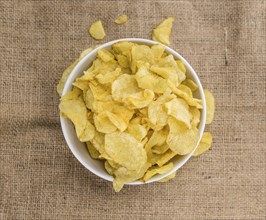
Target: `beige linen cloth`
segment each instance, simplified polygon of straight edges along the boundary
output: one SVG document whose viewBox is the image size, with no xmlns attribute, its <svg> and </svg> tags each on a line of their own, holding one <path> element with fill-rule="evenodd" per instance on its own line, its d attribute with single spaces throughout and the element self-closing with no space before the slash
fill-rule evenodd
<svg viewBox="0 0 266 220">
<path fill-rule="evenodd" d="M 266 105 L 266 0 L 194 0 L 129 1 L 44 0 L 0 0 L 0 190 L 0 219 L 124 219 L 180 219 L 184 220 L 213 219 L 262 220 L 266 218 L 265 186 Z M 99 178 L 88 171 L 75 159 L 66 144 L 60 128 L 58 106 L 59 100 L 56 91 L 56 86 L 64 69 L 78 56 L 81 51 L 93 45 L 124 37 L 150 38 L 152 29 L 165 17 L 171 15 L 176 17 L 171 38 L 171 46 L 186 58 L 197 72 L 204 86 L 213 92 L 216 99 L 216 109 L 215 120 L 207 129 L 213 133 L 213 149 L 197 158 L 193 158 L 179 170 L 176 179 L 167 183 L 157 183 L 138 186 L 126 186 L 119 194 L 113 191 L 110 183 Z M 98 19 L 102 19 L 107 35 L 105 39 L 99 42 L 92 39 L 87 31 L 91 23 Z M 123 25 L 116 25 L 113 19 L 122 14 L 129 15 L 129 21 Z"/>
</svg>

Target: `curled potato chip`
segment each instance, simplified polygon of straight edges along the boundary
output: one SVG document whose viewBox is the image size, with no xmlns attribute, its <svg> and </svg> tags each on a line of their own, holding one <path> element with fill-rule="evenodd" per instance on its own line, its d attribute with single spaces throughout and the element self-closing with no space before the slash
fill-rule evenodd
<svg viewBox="0 0 266 220">
<path fill-rule="evenodd" d="M 124 102 L 132 109 L 136 109 L 143 108 L 147 106 L 153 101 L 154 97 L 155 96 L 153 91 L 149 89 L 145 89 L 145 90 L 129 95 L 125 97 Z"/>
<path fill-rule="evenodd" d="M 109 51 L 105 49 L 102 49 L 98 50 L 97 54 L 98 58 L 99 58 L 104 62 L 108 62 L 112 60 L 114 60 L 114 55 Z"/>
<path fill-rule="evenodd" d="M 89 86 L 93 95 L 93 98 L 97 100 L 106 101 L 111 100 L 111 92 L 109 88 L 105 87 L 102 85 L 101 84 L 95 85 L 92 83 L 90 83 Z"/>
<path fill-rule="evenodd" d="M 204 92 L 206 100 L 206 124 L 210 124 L 213 121 L 215 108 L 215 103 L 214 98 L 211 92 L 206 89 L 204 89 Z"/>
<path fill-rule="evenodd" d="M 83 91 L 88 89 L 89 87 L 89 81 L 76 81 L 72 83 L 73 86 L 77 88 L 78 88 Z"/>
<path fill-rule="evenodd" d="M 97 40 L 100 40 L 104 38 L 106 34 L 105 33 L 102 23 L 99 19 L 98 21 L 94 22 L 89 29 L 89 32 L 92 37 Z"/>
<path fill-rule="evenodd" d="M 127 128 L 127 132 L 132 135 L 132 136 L 136 138 L 136 140 L 141 141 L 147 134 L 147 129 L 142 125 L 133 123 L 129 123 Z"/>
<path fill-rule="evenodd" d="M 191 114 L 189 111 L 189 107 L 185 101 L 183 99 L 179 98 L 175 98 L 170 101 L 164 104 L 165 107 L 167 111 L 167 114 L 170 115 L 179 121 L 184 123 L 188 128 L 191 128 L 191 124 L 190 122 L 191 118 Z"/>
<path fill-rule="evenodd" d="M 132 75 L 126 74 L 122 74 L 113 82 L 112 87 L 112 96 L 115 101 L 122 102 L 126 99 L 124 98 L 129 96 L 129 95 L 137 93 L 141 91 L 134 76 Z"/>
<path fill-rule="evenodd" d="M 123 132 L 112 132 L 114 133 L 106 134 L 105 137 L 105 152 L 117 163 L 129 170 L 136 170 L 134 171 L 141 169 L 147 161 L 147 156 L 146 152 L 141 144 L 131 135 L 127 133 Z"/>
<path fill-rule="evenodd" d="M 84 102 L 79 99 L 75 99 L 77 100 L 67 100 L 61 101 L 59 107 L 61 114 L 65 117 L 66 117 L 72 121 L 75 127 L 77 137 L 82 139 L 82 141 L 88 141 L 93 138 L 94 134 L 91 130 L 92 133 L 89 135 L 87 135 L 88 130 L 88 126 L 93 130 L 93 126 L 88 124 L 89 122 L 87 118 L 87 112 L 86 107 Z M 86 134 L 83 134 L 85 130 Z"/>
<path fill-rule="evenodd" d="M 145 174 L 143 178 L 144 181 L 146 182 L 154 176 L 154 175 L 159 174 L 163 174 L 167 173 L 173 169 L 173 163 L 170 163 L 161 167 L 157 167 L 149 169 Z"/>
<path fill-rule="evenodd" d="M 101 112 L 103 113 L 95 114 L 94 115 L 94 123 L 96 128 L 99 132 L 106 133 L 111 133 L 117 130 L 117 128 L 111 121 L 107 115 L 106 112 Z"/>
<path fill-rule="evenodd" d="M 141 66 L 138 70 L 136 74 L 136 79 L 139 87 L 143 89 L 149 89 L 155 92 L 156 93 L 164 93 L 168 87 L 167 81 L 161 77 L 149 71 L 145 66 Z"/>
<path fill-rule="evenodd" d="M 127 57 L 127 56 L 119 54 L 117 55 L 116 56 L 117 60 L 119 65 L 124 68 L 128 68 L 129 66 L 129 61 Z"/>
<path fill-rule="evenodd" d="M 206 151 L 210 149 L 212 142 L 212 136 L 210 132 L 204 132 L 201 139 L 199 144 L 195 151 L 194 150 L 193 156 L 198 156 L 205 152 Z"/>
<path fill-rule="evenodd" d="M 109 174 L 113 176 L 116 170 L 116 169 L 112 167 L 108 161 L 107 159 L 104 163 L 105 170 L 109 173 L 107 174 Z"/>
<path fill-rule="evenodd" d="M 158 131 L 155 130 L 149 139 L 148 144 L 147 142 L 146 148 L 149 149 L 153 148 L 155 146 L 162 146 L 165 142 L 167 138 L 169 131 L 168 127 L 166 127 Z"/>
<path fill-rule="evenodd" d="M 199 109 L 198 109 L 195 107 L 190 107 L 190 112 L 192 116 L 192 118 L 191 123 L 192 127 L 198 127 L 198 125 L 200 122 L 200 114 L 201 116 Z"/>
<path fill-rule="evenodd" d="M 167 123 L 168 115 L 166 111 L 164 110 L 163 105 L 167 102 L 176 97 L 173 94 L 172 95 L 168 89 L 166 92 L 155 101 L 151 102 L 148 108 L 148 117 L 151 124 L 151 127 L 156 130 L 159 130 L 163 128 Z"/>
<path fill-rule="evenodd" d="M 166 143 L 162 144 L 164 145 L 159 146 L 157 145 L 152 148 L 152 152 L 156 154 L 162 154 L 166 152 L 169 148 L 168 144 Z"/>
<path fill-rule="evenodd" d="M 127 123 L 123 120 L 122 116 L 121 118 L 120 116 L 108 111 L 106 111 L 106 114 L 109 119 L 113 124 L 114 125 L 122 132 L 126 130 L 127 126 Z"/>
<path fill-rule="evenodd" d="M 105 153 L 104 148 L 104 134 L 99 132 L 96 130 L 95 129 L 95 134 L 92 140 L 90 141 L 95 149 L 101 154 Z"/>
<path fill-rule="evenodd" d="M 184 80 L 183 84 L 190 88 L 192 92 L 196 91 L 198 89 L 198 85 L 193 81 L 192 80 L 187 78 L 187 79 Z"/>
<path fill-rule="evenodd" d="M 177 173 L 176 171 L 166 177 L 156 182 L 164 183 L 169 181 L 175 178 Z"/>
<path fill-rule="evenodd" d="M 119 41 L 121 42 L 114 43 L 112 46 L 113 51 L 117 54 L 123 54 L 123 55 L 128 52 L 131 51 L 131 50 L 133 46 L 134 45 L 135 45 L 134 43 L 125 41 Z"/>
<path fill-rule="evenodd" d="M 121 15 L 123 16 L 119 16 L 119 17 L 115 19 L 115 23 L 118 24 L 123 24 L 127 22 L 128 20 L 128 16 L 126 15 Z"/>
<path fill-rule="evenodd" d="M 185 125 L 174 118 L 170 116 L 168 119 L 168 123 L 170 130 L 168 137 L 166 141 L 172 151 L 180 155 L 186 155 L 193 151 L 193 150 L 196 146 L 199 139 L 199 132 L 197 128 L 193 127 L 189 130 Z"/>
<path fill-rule="evenodd" d="M 88 151 L 90 155 L 93 159 L 101 159 L 99 158 L 100 154 L 97 150 L 93 145 L 92 143 L 88 141 L 87 143 L 86 141 L 86 144 Z"/>
<path fill-rule="evenodd" d="M 178 66 L 183 73 L 186 73 L 186 69 L 184 64 L 181 60 L 177 60 L 176 62 Z"/>
<path fill-rule="evenodd" d="M 78 98 L 82 93 L 82 91 L 78 88 L 74 87 L 71 91 L 67 93 L 63 96 L 61 97 L 60 101 L 70 100 L 77 99 L 78 99 Z"/>
<path fill-rule="evenodd" d="M 152 35 L 152 39 L 156 41 L 166 45 L 170 45 L 170 41 L 169 39 L 171 32 L 172 26 L 174 19 L 174 17 L 168 17 L 168 18 L 162 21 L 153 31 Z"/>
<path fill-rule="evenodd" d="M 134 170 L 134 171 L 126 169 L 125 167 L 121 167 L 117 169 L 114 173 L 115 178 L 113 182 L 113 187 L 116 192 L 119 192 L 122 188 L 125 183 L 131 182 L 139 179 L 144 176 L 144 175 L 147 170 L 151 165 L 149 163 L 145 163 L 139 170 Z"/>
<path fill-rule="evenodd" d="M 84 130 L 82 134 L 80 135 L 79 140 L 82 142 L 86 142 L 92 140 L 93 136 L 94 138 L 95 133 L 95 129 L 94 127 L 88 119 L 86 122 L 86 125 Z"/>
<path fill-rule="evenodd" d="M 175 156 L 176 156 L 176 153 L 172 151 L 170 149 L 168 150 L 163 154 L 159 155 L 158 156 L 156 163 L 157 164 L 161 167 L 162 166 L 168 162 Z"/>
<path fill-rule="evenodd" d="M 114 71 L 108 72 L 104 74 L 99 74 L 95 76 L 95 77 L 99 83 L 104 84 L 109 84 L 113 82 L 121 73 L 121 68 L 116 68 Z"/>
<path fill-rule="evenodd" d="M 192 91 L 188 86 L 181 84 L 177 87 L 177 88 L 183 92 L 186 93 L 188 97 L 192 99 L 193 97 Z"/>
</svg>

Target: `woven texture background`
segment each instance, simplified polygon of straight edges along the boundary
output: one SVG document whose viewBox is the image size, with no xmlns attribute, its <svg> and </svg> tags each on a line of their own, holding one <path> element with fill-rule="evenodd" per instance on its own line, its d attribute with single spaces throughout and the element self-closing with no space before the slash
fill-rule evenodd
<svg viewBox="0 0 266 220">
<path fill-rule="evenodd" d="M 156 1 L 122 1 L 50 0 L 44 1 L 0 0 L 0 193 L 0 219 L 174 219 L 244 219 L 257 220 L 266 218 L 265 185 L 266 106 L 266 0 L 237 1 L 215 0 L 177 1 L 166 0 Z M 56 86 L 64 69 L 77 57 L 82 50 L 96 44 L 123 37 L 135 37 L 150 38 L 152 29 L 166 16 L 172 15 L 176 17 L 171 38 L 171 46 L 184 56 L 191 64 L 199 75 L 204 87 L 210 89 L 216 97 L 216 110 L 215 121 L 206 129 L 211 131 L 214 137 L 214 142 L 212 150 L 197 158 L 193 158 L 178 171 L 178 175 L 173 181 L 164 184 L 158 183 L 139 186 L 127 186 L 119 193 L 114 193 L 109 182 L 104 181 L 86 170 L 74 157 L 67 146 L 61 131 L 58 108 L 59 101 L 56 91 Z M 102 19 L 106 28 L 107 36 L 103 41 L 97 42 L 88 35 L 87 29 L 95 19 Z M 114 24 L 113 19 L 124 13 L 130 16 L 129 22 L 121 26 Z"/>
</svg>

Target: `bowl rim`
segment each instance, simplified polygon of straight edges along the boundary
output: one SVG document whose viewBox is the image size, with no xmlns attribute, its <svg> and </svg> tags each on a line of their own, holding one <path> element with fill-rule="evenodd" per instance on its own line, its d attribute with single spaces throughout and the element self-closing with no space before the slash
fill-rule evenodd
<svg viewBox="0 0 266 220">
<path fill-rule="evenodd" d="M 185 58 L 173 49 L 165 45 L 163 45 L 168 53 L 181 60 L 189 71 L 198 85 L 203 108 L 202 108 L 200 124 L 199 125 L 200 137 L 195 148 L 190 154 L 186 155 L 184 159 L 178 164 L 174 164 L 174 168 L 166 174 L 157 175 L 152 178 L 146 182 L 137 181 L 126 183 L 128 185 L 138 185 L 150 183 L 155 182 L 164 178 L 173 173 L 182 167 L 191 157 L 198 146 L 199 143 L 205 128 L 206 122 L 206 102 L 203 88 L 200 79 L 195 71 Z M 71 72 L 65 84 L 63 89 L 62 96 L 66 94 L 72 87 L 72 83 L 80 71 L 81 66 L 92 56 L 100 49 L 103 49 L 109 47 L 113 44 L 122 41 L 134 42 L 135 43 L 150 45 L 160 44 L 160 43 L 152 40 L 141 38 L 120 38 L 122 39 L 113 40 L 105 43 L 95 48 L 91 51 L 78 62 Z M 98 172 L 98 170 L 93 168 L 92 166 L 88 166 L 86 162 L 81 158 L 75 148 L 71 143 L 66 127 L 66 121 L 69 119 L 63 118 L 60 114 L 60 121 L 63 134 L 69 148 L 79 162 L 87 169 L 99 177 L 108 181 L 113 181 L 113 177 L 108 174 L 104 175 Z"/>
</svg>

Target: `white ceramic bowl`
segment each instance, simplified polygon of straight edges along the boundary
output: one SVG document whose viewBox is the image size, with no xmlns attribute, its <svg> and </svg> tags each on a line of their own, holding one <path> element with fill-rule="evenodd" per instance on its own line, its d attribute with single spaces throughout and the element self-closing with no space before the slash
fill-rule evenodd
<svg viewBox="0 0 266 220">
<path fill-rule="evenodd" d="M 105 171 L 103 162 L 91 158 L 84 143 L 80 142 L 77 137 L 72 122 L 66 118 L 60 117 L 61 125 L 64 136 L 69 147 L 72 152 L 81 164 L 93 173 L 98 176 L 106 180 L 110 181 L 114 178 Z M 100 46 L 93 50 L 82 59 L 75 67 L 71 73 L 64 87 L 62 95 L 66 94 L 72 88 L 72 84 L 75 80 L 75 79 L 83 74 L 83 71 L 88 69 L 95 58 L 99 49 L 110 49 L 112 44 L 121 41 L 128 41 L 141 44 L 150 45 L 158 44 L 159 43 L 151 40 L 137 38 L 127 38 L 111 41 Z M 173 55 L 176 58 L 182 60 L 187 70 L 187 76 L 193 80 L 197 84 L 199 88 L 195 94 L 194 92 L 194 96 L 201 99 L 202 101 L 203 108 L 201 112 L 201 120 L 199 125 L 200 137 L 201 138 L 205 127 L 206 111 L 206 107 L 205 98 L 202 86 L 200 81 L 197 75 L 193 69 L 187 61 L 178 53 L 172 49 L 166 46 L 166 52 Z M 190 154 L 183 156 L 177 156 L 171 160 L 174 164 L 174 168 L 166 174 L 161 175 L 157 175 L 152 178 L 145 183 L 151 183 L 159 180 L 169 175 L 177 170 L 181 167 L 187 162 L 196 148 Z M 127 184 L 133 185 L 146 184 L 140 181 L 135 181 Z"/>
</svg>

